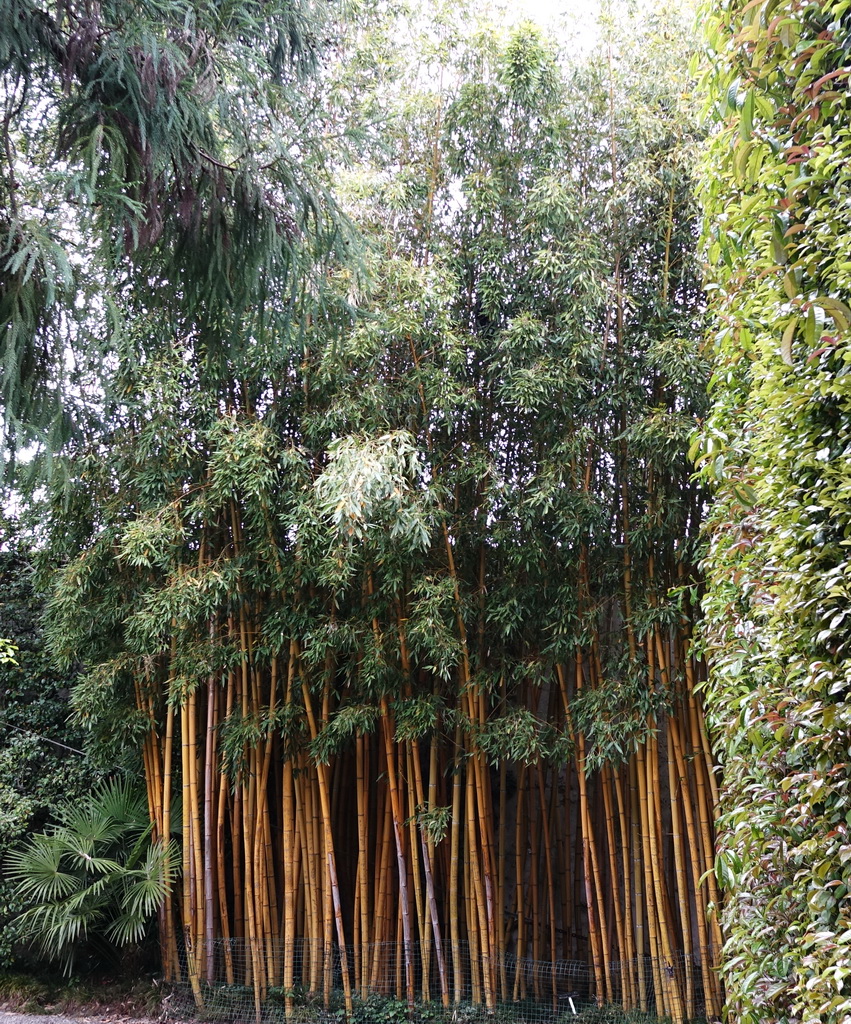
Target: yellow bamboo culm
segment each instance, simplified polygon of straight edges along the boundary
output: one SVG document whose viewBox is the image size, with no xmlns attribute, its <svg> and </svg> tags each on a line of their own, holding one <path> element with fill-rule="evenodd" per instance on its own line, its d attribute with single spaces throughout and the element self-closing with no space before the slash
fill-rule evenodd
<svg viewBox="0 0 851 1024">
<path fill-rule="evenodd" d="M 577 728 L 575 713 L 610 687 L 600 632 L 574 651 L 569 669 L 558 661 L 545 682 L 524 682 L 513 699 L 542 724 L 561 729 L 572 745 L 567 763 L 490 757 L 481 741 L 510 696 L 503 676 L 491 691 L 479 686 L 466 658 L 467 638 L 456 621 L 460 656 L 453 698 L 413 661 L 401 604 L 394 606 L 387 628 L 374 616 L 369 626 L 375 645 L 394 641 L 402 681 L 399 695 L 381 694 L 350 736 L 320 757 L 321 744 L 350 701 L 333 657 L 316 667 L 294 638 L 263 667 L 258 660 L 255 614 L 247 604 L 211 627 L 237 652 L 230 667 L 158 708 L 151 678 L 135 679 L 136 703 L 148 726 L 142 749 L 152 827 L 163 842 L 174 826 L 173 791 L 182 795 L 182 878 L 160 913 L 165 971 L 188 982 L 200 1008 L 208 985 L 245 984 L 251 987 L 255 1020 L 274 991 L 282 990 L 285 1016 L 295 1016 L 299 989 L 329 1005 L 339 986 L 346 1015 L 373 993 L 457 1005 L 469 999 L 493 1010 L 500 1001 L 534 999 L 558 1011 L 565 989 L 558 962 L 585 959 L 588 998 L 669 1015 L 675 1024 L 721 1008 L 723 994 L 711 954 L 721 932 L 704 903 L 721 899 L 714 881 L 695 889 L 711 861 L 715 790 L 694 681 L 703 668 L 693 665 L 681 633 L 654 626 L 636 640 L 636 661 L 658 688 L 674 692 L 670 716 L 641 722 L 641 739 L 622 761 L 590 769 L 595 733 Z M 452 727 L 399 738 L 400 723 L 410 703 L 438 700 Z M 447 834 L 437 842 L 423 823 L 444 809 Z M 176 692 L 180 678 L 172 671 L 165 682 Z M 364 599 L 376 599 L 368 582 Z"/>
</svg>

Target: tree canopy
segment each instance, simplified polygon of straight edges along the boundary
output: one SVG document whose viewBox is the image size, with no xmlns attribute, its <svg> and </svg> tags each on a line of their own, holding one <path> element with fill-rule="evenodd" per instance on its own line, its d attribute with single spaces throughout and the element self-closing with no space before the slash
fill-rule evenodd
<svg viewBox="0 0 851 1024">
<path fill-rule="evenodd" d="M 167 347 L 169 331 L 193 335 L 205 349 L 205 365 L 220 375 L 224 359 L 237 375 L 249 335 L 257 343 L 289 331 L 295 295 L 315 280 L 310 271 L 315 255 L 334 246 L 339 231 L 323 168 L 327 150 L 318 140 L 329 128 L 316 87 L 316 72 L 329 29 L 320 7 L 295 0 L 267 3 L 183 4 L 170 2 L 34 3 L 29 0 L 4 0 L 0 10 L 4 31 L 0 46 L 3 104 L 0 191 L 0 383 L 6 455 L 29 442 L 49 453 L 104 419 L 103 394 L 114 398 L 116 361 L 138 361 L 153 350 L 155 336 Z"/>
</svg>

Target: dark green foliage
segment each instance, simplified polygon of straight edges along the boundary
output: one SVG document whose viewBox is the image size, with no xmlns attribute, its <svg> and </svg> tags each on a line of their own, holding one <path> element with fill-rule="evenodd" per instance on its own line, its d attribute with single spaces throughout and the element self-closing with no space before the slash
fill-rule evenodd
<svg viewBox="0 0 851 1024">
<path fill-rule="evenodd" d="M 851 824 L 851 773 L 849 769 L 849 537 L 851 533 L 851 445 L 849 228 L 842 211 L 851 199 L 847 3 L 826 0 L 812 4 L 724 2 L 707 23 L 714 68 L 710 75 L 713 110 L 724 124 L 712 147 L 704 187 L 715 328 L 713 410 L 705 426 L 700 457 L 703 476 L 717 488 L 710 520 L 706 635 L 713 668 L 708 697 L 724 762 L 725 790 L 718 873 L 731 895 L 725 914 L 728 936 L 725 971 L 731 1011 L 740 1022 L 846 1021 L 851 1013 L 851 918 L 848 906 L 849 828 Z"/>
<path fill-rule="evenodd" d="M 163 990 L 157 979 L 147 972 L 136 969 L 123 971 L 124 977 L 115 978 L 113 967 L 108 974 L 97 973 L 67 977 L 56 971 L 55 965 L 48 965 L 30 972 L 13 973 L 5 971 L 0 974 L 0 1004 L 4 1011 L 37 1015 L 90 1016 L 104 1017 L 119 1012 L 138 1018 L 156 1017 L 160 1014 Z"/>
<path fill-rule="evenodd" d="M 0 664 L 0 860 L 28 832 L 40 829 L 56 816 L 57 808 L 67 800 L 76 800 L 98 775 L 88 757 L 68 748 L 82 749 L 84 733 L 68 724 L 70 692 L 76 677 L 74 671 L 58 672 L 46 651 L 42 628 L 43 604 L 33 590 L 34 567 L 27 552 L 0 552 L 0 632 L 16 644 L 15 661 Z M 8 966 L 14 961 L 13 948 L 20 930 L 10 919 L 23 908 L 14 895 L 5 872 L 0 887 L 0 966 Z"/>
</svg>

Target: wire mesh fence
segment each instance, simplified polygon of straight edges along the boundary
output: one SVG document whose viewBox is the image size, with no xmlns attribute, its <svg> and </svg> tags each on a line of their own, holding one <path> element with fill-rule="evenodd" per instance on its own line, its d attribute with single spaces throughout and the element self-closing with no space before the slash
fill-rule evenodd
<svg viewBox="0 0 851 1024">
<path fill-rule="evenodd" d="M 677 954 L 666 959 L 649 957 L 593 964 L 577 961 L 539 961 L 510 955 L 486 956 L 465 944 L 440 952 L 417 944 L 387 943 L 341 948 L 335 944 L 309 941 L 252 943 L 240 938 L 180 952 L 180 969 L 165 1007 L 168 1016 L 231 1024 L 274 1024 L 285 1020 L 300 1024 L 352 1021 L 358 1024 L 391 1024 L 395 1022 L 481 1024 L 649 1024 L 665 1019 L 677 1024 L 715 1021 L 714 1011 L 705 998 L 707 972 L 714 972 L 715 962 L 711 949 L 698 954 Z"/>
</svg>

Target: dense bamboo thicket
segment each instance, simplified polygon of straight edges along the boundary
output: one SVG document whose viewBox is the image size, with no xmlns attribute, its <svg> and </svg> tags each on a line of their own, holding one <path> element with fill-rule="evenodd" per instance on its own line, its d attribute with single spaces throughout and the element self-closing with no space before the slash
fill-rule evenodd
<svg viewBox="0 0 851 1024">
<path fill-rule="evenodd" d="M 227 341 L 234 322 L 188 317 L 179 302 L 137 310 L 138 347 L 120 361 L 111 425 L 71 461 L 71 483 L 57 499 L 55 549 L 69 552 L 52 601 L 52 633 L 57 649 L 88 664 L 74 697 L 77 714 L 105 742 L 131 739 L 140 745 L 156 838 L 180 837 L 182 880 L 161 910 L 165 973 L 190 981 L 199 1001 L 214 980 L 251 985 L 259 1005 L 270 989 L 323 993 L 342 983 L 347 1001 L 379 988 L 408 1000 L 558 1000 L 557 972 L 530 982 L 509 957 L 592 962 L 595 996 L 688 1019 L 703 1002 L 716 1015 L 722 998 L 713 965 L 720 944 L 712 835 L 717 789 L 698 690 L 703 670 L 692 648 L 700 497 L 684 451 L 704 401 L 689 167 L 695 129 L 681 113 L 668 24 L 652 25 L 631 45 L 612 39 L 596 56 L 565 69 L 531 25 L 507 37 L 445 24 L 433 44 L 444 69 L 438 80 L 396 65 L 380 80 L 399 105 L 390 143 L 339 183 L 351 211 L 372 240 L 357 273 L 342 258 L 323 268 L 297 299 L 263 275 L 254 301 L 275 316 L 253 316 L 237 349 Z M 388 947 L 396 950 L 392 978 L 381 961 Z"/>
<path fill-rule="evenodd" d="M 245 644 L 245 660 L 174 710 L 144 744 L 151 808 L 159 834 L 167 834 L 178 795 L 182 805 L 183 885 L 176 906 L 166 908 L 163 924 L 167 974 L 178 976 L 177 949 L 187 944 L 190 979 L 255 984 L 261 999 L 268 986 L 330 991 L 332 947 L 354 948 L 353 962 L 343 964 L 343 979 L 364 996 L 389 984 L 380 944 L 399 944 L 394 961 L 406 965 L 390 989 L 398 998 L 473 999 L 493 1006 L 495 999 L 555 999 L 559 993 L 539 979 L 529 992 L 524 974 L 505 971 L 505 953 L 537 960 L 591 960 L 597 996 L 647 1008 L 643 956 L 662 972 L 683 953 L 694 958 L 666 1013 L 693 1016 L 696 991 L 719 1003 L 712 958 L 719 945 L 716 920 L 707 920 L 696 886 L 712 862 L 713 789 L 699 703 L 687 685 L 678 686 L 675 711 L 645 723 L 660 730 L 622 764 L 590 773 L 586 761 L 591 739 L 572 722 L 572 705 L 605 685 L 596 638 L 569 663 L 556 663 L 552 677 L 515 684 L 509 705 L 504 677 L 491 692 L 466 684 L 467 656 L 451 680 L 461 692 L 453 699 L 429 671 L 412 667 L 406 635 L 409 608 L 399 605 L 397 621 L 376 617 L 373 625 L 385 649 L 394 642 L 402 693 L 368 708 L 340 677 L 362 665 L 343 667 L 331 656 L 318 666 L 306 663 L 297 640 L 264 671 L 251 660 L 258 624 L 239 616 L 222 628 L 234 643 Z M 653 632 L 637 653 L 660 673 L 685 674 L 687 634 Z M 567 759 L 515 760 L 510 746 L 535 747 L 534 732 L 544 730 L 570 736 L 575 747 Z M 232 779 L 222 767 L 219 735 L 235 724 L 253 732 Z M 301 719 L 312 742 L 291 753 L 271 722 Z M 235 975 L 227 946 L 214 943 L 220 937 L 244 940 L 251 959 Z M 633 972 L 621 970 L 613 987 L 610 964 L 633 960 Z M 140 710 L 151 714 L 151 699 L 140 685 Z M 413 942 L 425 967 L 414 972 Z M 655 993 L 670 988 L 660 976 Z"/>
</svg>

